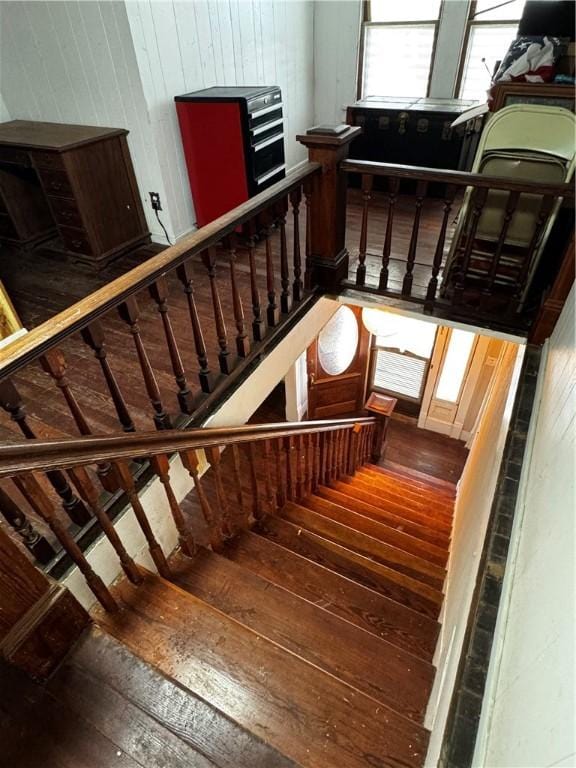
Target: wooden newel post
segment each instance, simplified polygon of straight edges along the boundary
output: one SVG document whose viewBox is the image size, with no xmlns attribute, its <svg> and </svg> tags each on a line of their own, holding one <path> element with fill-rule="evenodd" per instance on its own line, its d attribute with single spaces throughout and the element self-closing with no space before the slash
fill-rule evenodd
<svg viewBox="0 0 576 768">
<path fill-rule="evenodd" d="M 89 616 L 66 588 L 50 579 L 33 565 L 0 527 L 0 658 L 23 670 L 33 678 L 41 680 L 46 679 L 64 657 L 90 622 Z"/>
<path fill-rule="evenodd" d="M 371 450 L 371 461 L 376 464 L 382 459 L 384 455 L 388 422 L 389 418 L 393 411 L 398 399 L 373 392 L 367 401 L 364 407 L 370 414 L 376 417 L 376 428 L 374 429 Z"/>
<path fill-rule="evenodd" d="M 340 169 L 340 164 L 348 155 L 350 142 L 361 133 L 362 128 L 345 125 L 328 125 L 310 129 L 306 134 L 297 136 L 297 140 L 309 149 L 309 161 L 320 163 L 323 170 L 310 178 L 310 187 L 306 191 L 308 199 L 307 215 L 311 218 L 308 224 L 309 240 L 307 244 L 305 284 L 307 289 L 318 287 L 330 291 L 336 291 L 348 274 L 348 252 L 345 245 L 347 179 Z"/>
</svg>

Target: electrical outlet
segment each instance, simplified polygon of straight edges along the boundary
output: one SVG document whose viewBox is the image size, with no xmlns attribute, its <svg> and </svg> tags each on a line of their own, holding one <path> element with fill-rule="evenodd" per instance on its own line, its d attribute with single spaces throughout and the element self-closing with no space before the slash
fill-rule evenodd
<svg viewBox="0 0 576 768">
<path fill-rule="evenodd" d="M 155 192 L 149 192 L 151 203 L 152 209 L 155 211 L 161 211 L 162 209 L 159 193 Z"/>
</svg>

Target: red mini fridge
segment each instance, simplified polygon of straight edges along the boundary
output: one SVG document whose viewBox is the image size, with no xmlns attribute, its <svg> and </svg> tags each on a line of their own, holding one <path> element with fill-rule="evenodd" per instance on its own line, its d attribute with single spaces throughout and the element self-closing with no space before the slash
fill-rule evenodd
<svg viewBox="0 0 576 768">
<path fill-rule="evenodd" d="M 282 100 L 280 89 L 275 86 L 257 87 L 215 87 L 175 97 L 176 106 L 194 206 L 199 227 L 203 226 L 285 177 L 285 163 Z"/>
</svg>

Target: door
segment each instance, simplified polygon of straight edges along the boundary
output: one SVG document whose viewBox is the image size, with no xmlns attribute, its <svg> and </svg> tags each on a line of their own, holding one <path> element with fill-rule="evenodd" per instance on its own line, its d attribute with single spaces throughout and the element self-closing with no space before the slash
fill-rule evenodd
<svg viewBox="0 0 576 768">
<path fill-rule="evenodd" d="M 341 306 L 308 349 L 307 354 L 308 382 L 308 419 L 323 419 L 356 414 L 362 410 L 364 404 L 369 342 L 370 335 L 361 322 L 361 308 L 355 307 Z"/>
</svg>

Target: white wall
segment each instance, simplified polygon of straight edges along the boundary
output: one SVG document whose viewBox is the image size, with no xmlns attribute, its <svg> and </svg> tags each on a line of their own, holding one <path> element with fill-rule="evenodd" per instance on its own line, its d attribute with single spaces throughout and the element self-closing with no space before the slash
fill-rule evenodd
<svg viewBox="0 0 576 768">
<path fill-rule="evenodd" d="M 2 22 L 0 37 L 0 90 L 11 119 L 25 119 L 55 122 L 64 122 L 127 128 L 130 132 L 128 142 L 149 227 L 154 234 L 162 235 L 149 205 L 148 190 L 157 190 L 166 198 L 160 166 L 150 126 L 124 2 L 106 1 L 99 2 L 70 0 L 65 2 L 1 2 Z"/>
<path fill-rule="evenodd" d="M 180 237 L 194 228 L 194 216 L 173 99 L 175 95 L 213 85 L 276 84 L 282 88 L 285 107 L 285 130 L 288 168 L 306 158 L 306 151 L 293 138 L 313 123 L 313 5 L 306 0 L 222 0 L 174 2 L 165 1 L 75 0 L 36 2 L 18 0 L 0 3 L 3 19 L 0 41 L 0 89 L 10 118 L 125 127 L 130 131 L 128 140 L 149 227 L 158 241 L 166 242 L 150 207 L 148 191 L 159 191 L 163 206 L 162 218 L 172 238 Z"/>
<path fill-rule="evenodd" d="M 303 0 L 228 0 L 184 2 L 155 1 L 151 2 L 127 2 L 126 7 L 153 131 L 160 156 L 167 197 L 175 236 L 182 236 L 193 227 L 194 216 L 173 96 L 216 85 L 280 85 L 284 104 L 287 166 L 291 167 L 306 158 L 306 151 L 293 138 L 313 123 L 313 3 Z"/>
<path fill-rule="evenodd" d="M 2 96 L 0 92 L 0 122 L 5 122 L 11 120 L 9 113 Z"/>
<path fill-rule="evenodd" d="M 576 765 L 576 658 L 576 604 L 574 598 L 576 579 L 575 534 L 576 396 L 575 293 L 574 286 L 548 345 L 547 356 L 539 380 L 539 389 L 527 447 L 529 459 L 524 465 L 500 607 L 473 765 L 495 768 L 519 768 Z"/>
<path fill-rule="evenodd" d="M 356 100 L 356 83 L 359 35 L 362 5 L 360 0 L 318 0 L 314 6 L 314 68 L 315 100 L 314 123 L 338 123 L 345 122 L 345 107 Z"/>
<path fill-rule="evenodd" d="M 442 626 L 434 661 L 438 670 L 431 696 L 425 722 L 431 733 L 426 765 L 431 768 L 437 764 L 454 686 L 487 525 L 509 422 L 519 371 L 524 349 L 512 344 L 505 344 L 499 364 L 494 376 L 483 413 L 459 484 L 455 507 L 453 532 L 445 586 L 445 596 L 441 618 Z"/>
</svg>

